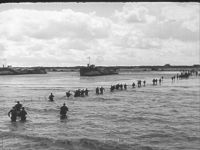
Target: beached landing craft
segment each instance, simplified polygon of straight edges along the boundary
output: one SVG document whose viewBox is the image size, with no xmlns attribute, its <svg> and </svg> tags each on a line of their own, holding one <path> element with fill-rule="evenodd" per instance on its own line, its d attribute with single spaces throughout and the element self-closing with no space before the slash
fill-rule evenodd
<svg viewBox="0 0 200 150">
<path fill-rule="evenodd" d="M 0 68 L 0 75 L 15 75 L 30 74 L 45 74 L 47 73 L 45 69 L 40 67 L 36 67 L 24 68 L 20 68 L 14 67 L 16 68 L 12 67 L 2 67 L 4 68 Z"/>
<path fill-rule="evenodd" d="M 96 68 L 94 64 L 90 65 L 90 57 L 88 57 L 89 61 L 89 62 L 86 67 L 81 67 L 80 70 L 80 76 L 96 76 L 107 75 L 111 75 L 118 74 L 118 72 L 119 68 L 115 67 L 103 67 L 101 66 L 97 67 Z"/>
<path fill-rule="evenodd" d="M 92 65 L 88 64 L 87 67 L 81 67 L 80 70 L 80 76 L 96 76 L 107 75 L 111 75 L 118 74 L 118 68 L 114 67 L 102 67 L 98 66 L 100 67 L 95 67 L 95 65 Z"/>
</svg>

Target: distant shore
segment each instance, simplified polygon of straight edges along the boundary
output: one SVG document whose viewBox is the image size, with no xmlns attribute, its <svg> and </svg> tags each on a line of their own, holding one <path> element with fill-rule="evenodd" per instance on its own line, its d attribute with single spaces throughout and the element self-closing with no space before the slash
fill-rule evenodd
<svg viewBox="0 0 200 150">
<path fill-rule="evenodd" d="M 140 71 L 200 71 L 200 65 L 184 66 L 172 66 L 166 65 L 168 66 L 95 66 L 98 67 L 111 67 L 118 68 L 120 72 L 133 71 L 137 71 L 135 72 Z M 77 66 L 73 67 L 44 67 L 47 72 L 79 72 L 80 68 L 85 66 Z"/>
<path fill-rule="evenodd" d="M 129 71 L 133 72 L 146 71 L 200 71 L 200 65 L 195 65 L 191 66 L 111 66 L 119 69 L 119 72 L 125 72 Z M 79 72 L 80 68 L 84 66 L 77 66 L 75 67 L 44 67 L 47 72 Z M 99 67 L 112 67 L 110 66 L 96 66 Z"/>
<path fill-rule="evenodd" d="M 200 71 L 200 65 L 184 66 L 186 65 L 181 66 L 177 66 L 166 65 L 162 66 L 95 66 L 98 67 L 113 67 L 119 69 L 119 72 L 131 72 L 148 71 Z M 80 68 L 85 66 L 77 66 L 73 67 L 10 67 L 15 70 L 20 70 L 21 73 L 21 70 L 26 70 L 27 75 L 28 74 L 34 73 L 38 73 L 55 72 L 79 72 Z M 0 74 L 1 76 L 1 71 L 3 68 L 2 66 L 0 69 Z M 33 69 L 38 71 L 30 72 L 30 70 L 34 70 Z M 27 74 L 27 69 L 29 72 Z"/>
<path fill-rule="evenodd" d="M 3 67 L 1 68 L 0 69 L 0 75 L 16 75 L 31 74 L 45 74 L 47 73 L 45 68 L 37 67 Z"/>
</svg>

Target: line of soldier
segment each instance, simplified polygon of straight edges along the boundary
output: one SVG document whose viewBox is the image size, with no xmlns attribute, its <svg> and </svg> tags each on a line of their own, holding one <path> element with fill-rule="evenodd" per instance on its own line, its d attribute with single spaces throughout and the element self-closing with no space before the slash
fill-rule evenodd
<svg viewBox="0 0 200 150">
<path fill-rule="evenodd" d="M 152 79 L 153 85 L 157 85 L 158 80 L 159 82 L 160 85 L 161 83 L 162 82 L 164 77 L 162 76 L 159 80 L 157 79 L 153 79 L 153 81 Z M 143 86 L 146 86 L 146 81 L 144 80 L 145 81 L 138 80 L 137 82 L 137 86 L 140 87 L 142 86 L 142 82 L 143 82 Z M 132 88 L 135 88 L 136 84 L 133 82 L 132 84 Z"/>
<path fill-rule="evenodd" d="M 188 76 L 192 75 L 195 75 L 196 76 L 200 75 L 198 70 L 182 70 L 181 73 L 181 75 L 190 75 Z"/>
<path fill-rule="evenodd" d="M 142 82 L 143 82 L 143 86 L 147 85 L 146 84 L 146 81 L 144 80 L 145 81 L 138 80 L 137 82 L 137 86 L 140 87 L 142 86 Z M 132 84 L 132 88 L 135 88 L 136 84 L 133 82 Z"/>
<path fill-rule="evenodd" d="M 83 88 L 82 90 L 80 89 L 74 91 L 74 97 L 81 97 L 88 96 L 89 91 L 86 87 L 85 91 Z M 127 85 L 126 83 L 124 84 L 119 84 L 119 83 L 115 85 L 111 85 L 110 90 L 112 93 L 115 89 L 117 90 L 121 89 L 120 90 L 126 89 L 125 90 L 127 89 Z M 104 90 L 105 92 L 105 87 L 104 89 L 101 85 L 101 87 L 96 87 L 96 95 L 103 94 Z M 142 82 L 143 82 L 143 86 L 147 85 L 146 84 L 146 82 L 144 79 L 143 81 L 139 80 L 137 82 L 137 86 L 140 87 L 142 86 Z M 72 94 L 73 95 L 70 90 L 66 92 L 66 96 L 69 98 Z M 49 100 L 52 101 L 53 101 L 54 94 L 53 96 L 52 92 L 49 97 Z M 157 85 L 157 81 L 158 81 L 157 79 L 153 79 L 153 85 Z M 163 76 L 159 79 L 159 83 L 161 84 L 162 79 L 163 81 Z M 133 81 L 132 86 L 134 89 L 136 85 Z"/>
<path fill-rule="evenodd" d="M 182 72 L 180 73 L 182 74 L 178 74 L 178 73 L 175 75 L 171 77 L 172 82 L 175 81 L 176 78 L 178 81 L 178 79 L 189 78 L 189 76 L 192 74 L 185 72 L 186 73 Z"/>
<path fill-rule="evenodd" d="M 173 80 L 174 82 L 176 77 L 178 81 L 178 79 L 182 79 L 186 78 L 184 79 L 190 78 L 188 77 L 192 75 L 192 73 L 188 71 L 186 72 L 181 72 L 181 74 L 178 74 L 177 72 L 176 76 L 171 77 L 173 83 Z M 197 73 L 198 73 L 198 72 L 197 71 Z M 196 75 L 197 77 L 197 74 Z"/>
<path fill-rule="evenodd" d="M 152 80 L 153 84 L 153 85 L 157 85 L 157 83 L 159 80 L 159 84 L 161 84 L 164 78 L 163 76 L 158 80 L 158 79 L 154 79 Z"/>
<path fill-rule="evenodd" d="M 74 91 L 74 97 L 81 97 L 88 96 L 89 91 L 86 87 L 85 91 L 84 89 L 79 89 Z M 54 95 L 51 93 L 49 96 L 49 101 L 54 101 Z M 70 90 L 66 92 L 66 95 L 68 99 L 71 95 L 73 95 Z"/>
<path fill-rule="evenodd" d="M 74 94 L 75 92 L 74 97 L 84 96 L 88 96 L 89 89 L 88 91 L 87 87 L 84 91 L 84 89 L 81 90 L 79 89 L 74 92 Z M 125 91 L 127 88 L 127 86 L 126 82 L 123 86 L 123 84 L 119 84 L 119 83 L 115 85 L 111 85 L 110 90 L 112 93 L 115 89 L 117 90 L 121 89 L 122 91 L 124 87 Z M 96 87 L 96 93 L 97 95 L 102 94 L 103 94 L 104 90 L 105 92 L 105 87 L 104 89 L 101 85 L 101 87 Z M 157 85 L 158 80 L 160 85 L 161 84 L 164 78 L 163 76 L 159 79 L 154 79 L 152 80 L 153 84 L 153 85 Z M 147 85 L 146 84 L 146 81 L 145 80 L 141 81 L 143 80 L 138 80 L 137 82 L 137 86 L 140 87 L 142 86 L 142 82 L 143 82 L 143 86 Z M 69 91 L 67 93 L 66 91 L 66 96 L 69 97 L 73 94 Z M 136 85 L 133 81 L 132 86 L 132 88 L 135 88 Z M 51 92 L 51 96 L 50 94 L 49 99 L 53 99 L 54 96 L 53 96 Z M 176 80 L 175 79 L 176 76 L 173 76 L 172 79 L 172 80 Z M 179 78 L 179 74 L 177 74 L 177 79 Z"/>
<path fill-rule="evenodd" d="M 84 89 L 79 89 L 74 91 L 74 97 L 81 97 L 88 96 L 89 91 L 86 87 L 85 91 Z M 127 85 L 126 83 L 124 84 L 119 84 L 119 83 L 115 85 L 111 85 L 110 90 L 112 93 L 115 89 L 118 90 L 124 90 L 122 89 L 126 90 L 127 89 Z M 101 87 L 96 87 L 96 95 L 103 94 L 104 90 L 105 92 L 105 87 L 104 89 L 101 85 Z M 164 77 L 163 76 L 158 80 L 158 79 L 154 79 L 152 80 L 153 84 L 153 85 L 157 85 L 157 83 L 159 80 L 159 84 L 161 84 L 161 81 L 162 83 Z M 146 87 L 146 82 L 145 80 L 141 81 L 143 80 L 138 80 L 137 82 L 137 86 L 140 87 L 142 86 L 142 82 L 144 87 L 145 85 Z M 66 92 L 66 95 L 68 99 L 71 95 L 73 95 L 70 90 Z M 49 101 L 53 101 L 54 95 L 51 93 L 49 97 Z M 132 88 L 135 88 L 136 85 L 133 81 L 132 86 Z"/>
<path fill-rule="evenodd" d="M 75 90 L 74 95 L 74 97 L 81 97 L 88 96 L 89 89 L 88 91 L 87 87 L 84 91 L 84 89 L 81 89 Z M 68 95 L 69 97 L 69 94 Z"/>
<path fill-rule="evenodd" d="M 123 87 L 126 91 L 127 87 L 126 82 L 123 86 L 123 84 L 119 84 L 119 83 L 115 85 L 111 85 L 110 90 L 112 93 L 116 88 L 116 90 L 120 90 L 118 89 L 123 90 Z"/>
</svg>

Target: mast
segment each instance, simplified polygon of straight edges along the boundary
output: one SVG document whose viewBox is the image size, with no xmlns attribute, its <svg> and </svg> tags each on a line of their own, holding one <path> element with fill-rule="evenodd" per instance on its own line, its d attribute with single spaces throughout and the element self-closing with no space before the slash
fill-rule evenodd
<svg viewBox="0 0 200 150">
<path fill-rule="evenodd" d="M 89 61 L 89 67 L 90 65 L 90 56 L 88 57 Z"/>
<path fill-rule="evenodd" d="M 0 59 L 2 60 L 2 62 L 3 68 L 7 66 L 7 59 L 5 58 Z"/>
</svg>

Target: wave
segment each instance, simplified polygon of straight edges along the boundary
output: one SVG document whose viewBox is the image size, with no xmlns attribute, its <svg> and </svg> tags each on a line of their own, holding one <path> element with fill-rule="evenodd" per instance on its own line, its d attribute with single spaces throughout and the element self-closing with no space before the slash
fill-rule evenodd
<svg viewBox="0 0 200 150">
<path fill-rule="evenodd" d="M 55 107 L 57 108 L 34 108 L 26 107 L 26 110 L 30 112 L 32 111 L 33 112 L 57 112 L 61 109 L 58 109 L 61 107 L 57 106 Z"/>
<path fill-rule="evenodd" d="M 116 98 L 106 98 L 102 97 L 98 97 L 93 100 L 100 101 L 120 101 L 122 99 Z"/>
<path fill-rule="evenodd" d="M 154 150 L 158 149 L 158 148 L 150 146 L 141 145 L 137 144 L 132 144 L 119 141 L 107 140 L 102 140 L 86 138 L 82 137 L 83 138 L 69 139 L 56 139 L 47 137 L 43 137 L 35 135 L 32 135 L 18 134 L 10 132 L 0 132 L 1 133 L 0 137 L 4 139 L 4 144 L 8 147 L 9 147 L 13 146 L 8 144 L 13 144 L 11 143 L 6 143 L 8 140 L 13 138 L 18 139 L 25 140 L 23 144 L 19 144 L 15 145 L 15 149 L 19 148 L 23 149 L 33 147 L 38 150 L 39 149 L 58 149 L 63 148 L 67 150 L 75 150 L 79 149 L 84 150 Z"/>
<path fill-rule="evenodd" d="M 141 135 L 137 137 L 138 139 L 151 138 L 156 138 L 154 137 L 159 138 L 173 138 L 174 136 L 175 135 L 165 132 L 161 132 L 163 133 L 152 133 Z"/>
</svg>

